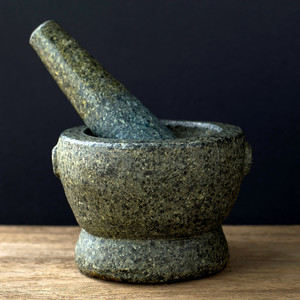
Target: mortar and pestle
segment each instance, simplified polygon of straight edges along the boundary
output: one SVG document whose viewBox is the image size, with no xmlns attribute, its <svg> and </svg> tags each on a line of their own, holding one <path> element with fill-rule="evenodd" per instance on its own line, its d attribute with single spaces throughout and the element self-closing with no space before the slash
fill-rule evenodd
<svg viewBox="0 0 300 300">
<path fill-rule="evenodd" d="M 229 250 L 221 225 L 222 221 L 226 218 L 237 198 L 242 180 L 250 170 L 252 157 L 251 148 L 239 127 L 215 122 L 161 121 L 154 116 L 120 83 L 54 21 L 46 21 L 31 34 L 30 43 L 83 120 L 86 125 L 64 130 L 52 152 L 53 171 L 62 183 L 66 196 L 78 223 L 82 229 L 75 250 L 75 259 L 80 271 L 89 276 L 108 280 L 143 283 L 173 282 L 198 278 L 213 274 L 223 269 L 229 258 Z"/>
</svg>

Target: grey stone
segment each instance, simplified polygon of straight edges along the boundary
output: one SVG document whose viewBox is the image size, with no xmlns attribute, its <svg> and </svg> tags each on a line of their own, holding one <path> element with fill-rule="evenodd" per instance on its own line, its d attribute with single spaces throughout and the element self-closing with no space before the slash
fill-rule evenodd
<svg viewBox="0 0 300 300">
<path fill-rule="evenodd" d="M 86 275 L 109 280 L 142 283 L 153 283 L 172 282 L 197 278 L 213 274 L 223 269 L 229 258 L 228 246 L 221 225 L 237 198 L 242 180 L 250 170 L 252 156 L 251 149 L 240 128 L 226 124 L 206 122 L 160 121 L 154 116 L 86 51 L 55 22 L 49 20 L 36 29 L 31 37 L 30 42 L 56 81 L 87 125 L 69 129 L 63 132 L 52 152 L 53 171 L 62 182 L 66 196 L 78 223 L 82 228 L 76 248 L 75 257 L 79 269 Z"/>
<path fill-rule="evenodd" d="M 146 283 L 170 282 L 202 277 L 219 271 L 225 266 L 229 256 L 227 244 L 221 228 L 221 223 L 225 219 L 237 198 L 242 180 L 251 168 L 251 149 L 239 127 L 220 123 L 177 121 L 163 121 L 178 138 L 167 140 L 135 141 L 111 139 L 95 137 L 85 125 L 65 130 L 60 137 L 57 145 L 53 150 L 53 166 L 55 174 L 60 178 L 67 198 L 79 225 L 83 228 L 76 249 L 76 260 L 79 268 L 84 274 L 105 279 L 120 281 Z"/>
<path fill-rule="evenodd" d="M 205 232 L 200 235 L 195 237 L 176 239 L 119 239 L 95 237 L 82 229 L 76 248 L 75 255 L 77 264 L 80 270 L 86 275 L 103 279 L 115 281 L 141 283 L 158 283 L 173 282 L 198 278 L 213 274 L 224 268 L 229 259 L 229 255 L 227 243 L 221 227 L 219 227 L 215 230 Z"/>
<path fill-rule="evenodd" d="M 174 138 L 174 135 L 132 94 L 118 81 L 107 71 L 82 47 L 54 21 L 47 21 L 38 27 L 32 34 L 30 38 L 30 43 L 39 56 L 46 67 L 61 89 L 70 101 L 85 123 L 95 135 L 102 137 L 137 140 L 162 139 L 167 139 Z"/>
</svg>

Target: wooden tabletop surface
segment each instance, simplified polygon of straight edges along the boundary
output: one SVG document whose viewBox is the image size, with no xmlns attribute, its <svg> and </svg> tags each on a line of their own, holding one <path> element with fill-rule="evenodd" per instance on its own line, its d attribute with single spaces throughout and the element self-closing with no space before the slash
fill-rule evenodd
<svg viewBox="0 0 300 300">
<path fill-rule="evenodd" d="M 231 254 L 230 262 L 224 270 L 213 276 L 203 279 L 171 284 L 149 285 L 143 285 L 109 282 L 86 277 L 78 271 L 74 262 L 74 249 L 79 233 L 79 227 L 14 226 L 0 226 L 0 299 L 273 299 L 300 299 L 300 226 L 223 226 L 228 241 Z"/>
</svg>

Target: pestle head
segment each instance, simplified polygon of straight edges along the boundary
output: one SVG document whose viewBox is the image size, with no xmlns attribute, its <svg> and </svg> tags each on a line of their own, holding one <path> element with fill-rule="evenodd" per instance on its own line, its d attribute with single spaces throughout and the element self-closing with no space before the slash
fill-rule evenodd
<svg viewBox="0 0 300 300">
<path fill-rule="evenodd" d="M 30 43 L 56 82 L 75 108 L 78 113 L 85 123 L 96 136 L 109 138 L 139 140 L 172 139 L 176 136 L 164 125 L 133 95 L 117 80 L 107 71 L 82 47 L 78 44 L 76 40 L 63 30 L 60 25 L 53 21 L 46 21 L 37 28 L 32 34 L 30 38 Z"/>
</svg>

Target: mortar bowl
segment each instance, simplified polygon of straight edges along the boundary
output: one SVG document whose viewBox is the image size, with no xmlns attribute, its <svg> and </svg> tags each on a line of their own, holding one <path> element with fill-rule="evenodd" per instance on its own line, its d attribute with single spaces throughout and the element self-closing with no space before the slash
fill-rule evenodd
<svg viewBox="0 0 300 300">
<path fill-rule="evenodd" d="M 229 213 L 237 198 L 242 180 L 250 170 L 252 157 L 250 146 L 247 142 L 241 129 L 232 125 L 209 122 L 163 121 L 176 135 L 177 139 L 145 141 L 118 140 L 95 137 L 86 126 L 74 127 L 63 132 L 52 152 L 53 171 L 60 178 L 68 201 L 78 223 L 82 229 L 75 250 L 75 260 L 81 272 L 89 276 L 108 280 L 143 283 L 152 283 L 173 282 L 198 278 L 213 274 L 224 268 L 229 258 L 228 246 L 221 225 Z"/>
</svg>

